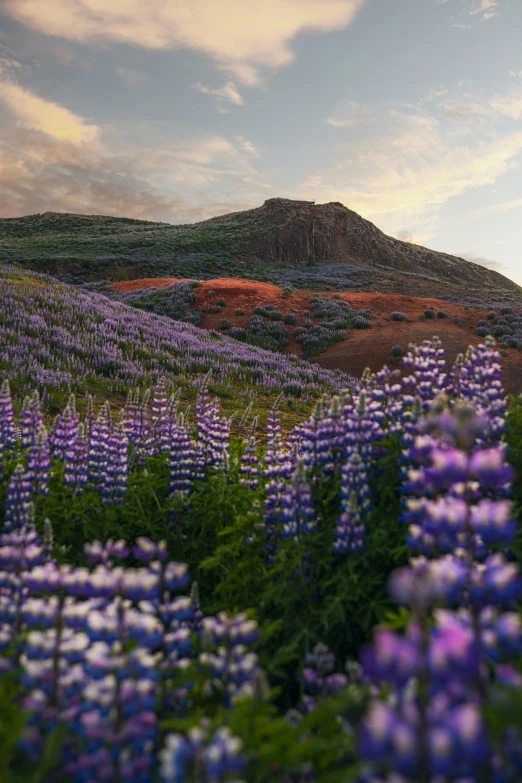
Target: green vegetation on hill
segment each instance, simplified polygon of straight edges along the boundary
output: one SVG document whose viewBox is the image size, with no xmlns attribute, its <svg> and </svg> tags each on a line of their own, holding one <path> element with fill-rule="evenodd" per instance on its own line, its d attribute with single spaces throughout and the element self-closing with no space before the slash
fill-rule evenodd
<svg viewBox="0 0 522 783">
<path fill-rule="evenodd" d="M 516 284 L 494 271 L 450 255 L 400 241 L 386 235 L 370 222 L 338 203 L 318 204 L 274 198 L 266 201 L 261 207 L 221 216 L 190 225 L 174 225 L 112 217 L 50 213 L 0 220 L 0 261 L 20 264 L 27 268 L 52 274 L 64 282 L 81 283 L 167 276 L 206 279 L 223 276 L 252 278 L 300 288 L 333 289 L 365 288 L 406 294 L 418 286 L 426 296 L 451 297 L 476 297 L 511 303 L 520 298 L 522 291 Z"/>
</svg>

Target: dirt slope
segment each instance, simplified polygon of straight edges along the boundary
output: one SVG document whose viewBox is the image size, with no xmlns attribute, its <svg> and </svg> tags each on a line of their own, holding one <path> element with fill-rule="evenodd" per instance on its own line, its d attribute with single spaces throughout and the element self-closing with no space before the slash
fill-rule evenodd
<svg viewBox="0 0 522 783">
<path fill-rule="evenodd" d="M 436 299 L 370 292 L 350 292 L 339 295 L 356 309 L 369 308 L 372 312 L 372 330 L 350 331 L 346 340 L 331 346 L 313 361 L 328 369 L 339 369 L 359 377 L 367 366 L 376 372 L 385 364 L 391 365 L 391 346 L 402 345 L 406 350 L 410 342 L 419 343 L 436 335 L 441 339 L 450 362 L 470 345 L 481 341 L 474 333 L 476 322 L 487 315 L 488 309 L 470 308 Z M 224 298 L 226 303 L 219 314 L 203 313 L 201 327 L 207 329 L 218 329 L 222 319 L 228 320 L 232 325 L 248 328 L 254 307 L 271 303 L 282 312 L 292 312 L 298 316 L 298 325 L 302 324 L 302 313 L 310 308 L 310 298 L 318 294 L 300 291 L 289 297 L 285 296 L 281 288 L 267 283 L 233 278 L 221 278 L 202 282 L 196 290 L 198 298 L 195 307 L 199 308 L 214 303 L 219 298 Z M 509 393 L 522 394 L 522 352 L 510 349 L 503 351 L 504 386 Z M 118 291 L 145 290 L 156 287 L 166 287 L 181 280 L 174 278 L 146 278 L 112 285 Z M 426 308 L 445 311 L 448 317 L 444 319 L 420 320 Z M 301 349 L 293 335 L 294 327 L 288 327 L 290 339 L 286 349 L 301 356 Z M 409 322 L 391 321 L 391 314 L 395 311 L 405 312 Z M 236 315 L 236 310 L 244 310 L 244 315 Z M 214 297 L 208 295 L 209 290 L 216 292 Z"/>
</svg>

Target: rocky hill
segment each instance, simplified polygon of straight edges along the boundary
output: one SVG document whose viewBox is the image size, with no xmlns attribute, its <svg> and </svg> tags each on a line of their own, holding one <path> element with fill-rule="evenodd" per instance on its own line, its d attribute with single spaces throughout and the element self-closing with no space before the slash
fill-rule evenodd
<svg viewBox="0 0 522 783">
<path fill-rule="evenodd" d="M 456 257 L 388 237 L 373 224 L 338 202 L 317 205 L 313 202 L 271 198 L 260 207 L 217 217 L 196 224 L 178 225 L 120 218 L 52 213 L 0 220 L 0 261 L 17 263 L 34 270 L 51 274 L 65 281 L 75 283 L 163 276 L 210 278 L 221 276 L 251 277 L 279 284 L 294 283 L 302 288 L 307 281 L 345 289 L 358 288 L 408 293 L 414 280 L 420 295 L 475 296 L 481 299 L 521 299 L 522 289 L 499 273 Z"/>
<path fill-rule="evenodd" d="M 330 261 L 345 262 L 371 268 L 391 267 L 398 271 L 426 275 L 475 287 L 488 287 L 515 290 L 518 286 L 497 272 L 454 256 L 395 239 L 385 234 L 373 224 L 338 202 L 316 205 L 312 202 L 296 202 L 275 198 L 266 201 L 262 208 L 271 219 L 276 218 L 278 225 L 261 238 L 257 244 L 256 251 L 266 261 L 295 264 L 308 260 L 317 263 Z"/>
</svg>

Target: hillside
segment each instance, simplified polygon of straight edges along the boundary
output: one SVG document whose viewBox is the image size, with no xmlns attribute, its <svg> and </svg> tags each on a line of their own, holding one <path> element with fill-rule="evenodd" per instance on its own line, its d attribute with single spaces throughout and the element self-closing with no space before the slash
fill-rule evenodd
<svg viewBox="0 0 522 783">
<path fill-rule="evenodd" d="M 379 290 L 409 294 L 413 281 L 417 291 L 423 295 L 447 298 L 471 297 L 507 301 L 521 300 L 522 290 L 516 284 L 494 271 L 453 256 L 391 238 L 371 223 L 337 202 L 322 205 L 273 197 L 257 208 L 221 216 L 191 225 L 174 225 L 119 218 L 51 213 L 0 220 L 0 261 L 18 263 L 28 268 L 51 274 L 64 281 L 75 283 L 166 276 L 205 279 L 228 276 L 258 279 L 278 285 L 293 285 L 297 287 Z"/>
<path fill-rule="evenodd" d="M 204 329 L 271 346 L 275 349 L 310 359 L 324 368 L 342 371 L 359 378 L 367 367 L 376 372 L 386 364 L 398 370 L 400 357 L 393 355 L 393 349 L 399 347 L 406 350 L 410 342 L 420 344 L 436 335 L 440 338 L 449 361 L 453 363 L 458 353 L 465 353 L 469 345 L 476 345 L 484 339 L 477 334 L 477 325 L 487 319 L 493 330 L 495 325 L 488 310 L 435 299 L 397 294 L 382 294 L 367 292 L 347 292 L 317 296 L 305 291 L 296 291 L 286 295 L 280 287 L 257 281 L 222 278 L 194 283 L 187 299 L 187 282 L 169 278 L 150 278 L 112 284 L 114 294 L 133 306 L 183 319 L 196 324 Z M 518 325 L 497 338 L 501 352 L 505 388 L 510 394 L 522 393 L 522 344 L 520 326 L 522 315 L 513 315 Z M 359 329 L 349 318 L 341 327 L 346 330 L 342 334 L 330 331 L 333 325 L 336 330 L 347 315 L 346 307 L 350 307 L 354 317 L 364 312 L 369 325 Z M 393 320 L 393 313 L 403 313 L 404 321 Z M 500 324 L 507 318 L 498 312 L 495 320 Z M 512 331 L 517 335 L 516 346 L 509 341 Z M 328 302 L 329 306 L 317 306 L 318 302 Z M 434 314 L 430 319 L 425 314 L 430 311 Z M 111 296 L 108 286 L 103 291 Z"/>
<path fill-rule="evenodd" d="M 352 379 L 342 373 L 328 371 L 292 356 L 273 353 L 260 347 L 243 344 L 224 335 L 143 311 L 34 273 L 22 273 L 15 268 L 0 264 L 0 380 L 8 379 L 18 400 L 38 387 L 48 410 L 54 411 L 64 404 L 71 392 L 81 397 L 88 393 L 100 398 L 108 397 L 118 408 L 124 402 L 128 390 L 146 385 L 164 375 L 170 387 L 180 387 L 184 402 L 193 402 L 198 386 L 210 370 L 212 393 L 219 397 L 228 415 L 252 400 L 255 411 L 263 417 L 281 390 L 284 394 L 283 413 L 289 422 L 308 410 L 315 400 L 326 392 L 351 385 Z"/>
</svg>

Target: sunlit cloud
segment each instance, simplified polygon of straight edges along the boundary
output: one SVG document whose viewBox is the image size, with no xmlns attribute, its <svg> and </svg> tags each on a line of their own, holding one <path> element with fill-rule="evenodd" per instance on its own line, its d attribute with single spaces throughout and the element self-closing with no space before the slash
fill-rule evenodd
<svg viewBox="0 0 522 783">
<path fill-rule="evenodd" d="M 486 215 L 501 214 L 515 209 L 522 208 L 522 198 L 518 198 L 495 204 L 488 205 L 488 206 L 473 210 L 467 214 L 467 217 L 481 217 Z"/>
<path fill-rule="evenodd" d="M 395 235 L 404 230 L 425 235 L 433 233 L 438 212 L 451 199 L 472 190 L 495 184 L 502 175 L 517 165 L 517 158 L 522 151 L 522 131 L 503 135 L 462 133 L 428 112 L 413 114 L 390 110 L 382 116 L 382 123 L 375 124 L 373 134 L 365 133 L 364 138 L 351 140 L 345 149 L 337 149 L 332 167 L 303 181 L 299 190 L 301 196 L 306 195 L 319 201 L 340 201 L 363 216 L 378 222 L 380 227 Z"/>
<path fill-rule="evenodd" d="M 502 16 L 498 11 L 499 5 L 499 0 L 478 0 L 470 11 L 470 15 L 474 15 L 481 14 L 481 20 L 486 21 L 493 18 Z"/>
<path fill-rule="evenodd" d="M 206 53 L 218 66 L 231 72 L 244 84 L 259 84 L 260 78 L 259 69 L 263 67 L 277 68 L 289 64 L 295 58 L 289 44 L 297 34 L 308 30 L 329 31 L 343 29 L 351 23 L 366 0 L 264 0 L 219 0 L 149 0 L 145 4 L 140 0 L 101 3 L 97 0 L 2 0 L 5 11 L 12 17 L 28 27 L 48 35 L 89 44 L 115 41 L 151 49 L 189 48 Z"/>
<path fill-rule="evenodd" d="M 95 142 L 99 135 L 99 128 L 95 125 L 87 124 L 84 119 L 57 104 L 39 97 L 16 84 L 8 81 L 0 81 L 0 99 L 9 109 L 15 117 L 19 126 L 39 131 L 53 138 L 76 145 Z"/>
<path fill-rule="evenodd" d="M 338 112 L 337 116 L 329 117 L 324 122 L 334 127 L 339 128 L 351 127 L 363 123 L 372 121 L 375 119 L 370 108 L 356 101 L 350 101 Z"/>
<path fill-rule="evenodd" d="M 193 85 L 193 88 L 204 94 L 210 95 L 216 98 L 221 106 L 223 101 L 236 105 L 243 105 L 244 101 L 242 97 L 232 81 L 230 79 L 226 84 L 219 88 L 213 88 L 197 83 Z"/>
<path fill-rule="evenodd" d="M 251 141 L 239 135 L 230 139 L 214 134 L 205 134 L 147 147 L 128 144 L 114 128 L 88 125 L 85 119 L 56 104 L 39 98 L 29 91 L 11 83 L 0 81 L 0 99 L 12 110 L 17 127 L 5 128 L 0 138 L 0 215 L 13 216 L 45 211 L 59 211 L 116 215 L 163 220 L 167 222 L 188 222 L 250 207 L 265 197 L 264 190 L 267 186 L 254 165 L 260 154 Z"/>
</svg>

